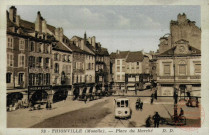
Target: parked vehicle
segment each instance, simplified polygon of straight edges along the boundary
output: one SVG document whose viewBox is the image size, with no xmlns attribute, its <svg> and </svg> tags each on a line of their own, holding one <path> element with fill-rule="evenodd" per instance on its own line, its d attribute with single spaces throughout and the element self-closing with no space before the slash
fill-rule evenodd
<svg viewBox="0 0 209 135">
<path fill-rule="evenodd" d="M 130 109 L 129 99 L 125 98 L 118 98 L 120 99 L 115 99 L 115 118 L 131 118 L 132 112 L 131 107 Z"/>
</svg>

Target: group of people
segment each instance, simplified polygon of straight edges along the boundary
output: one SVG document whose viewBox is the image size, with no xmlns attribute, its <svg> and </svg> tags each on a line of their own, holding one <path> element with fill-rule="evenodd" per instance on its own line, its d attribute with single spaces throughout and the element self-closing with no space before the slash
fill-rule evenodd
<svg viewBox="0 0 209 135">
<path fill-rule="evenodd" d="M 31 101 L 29 103 L 29 107 L 30 107 L 29 111 L 38 110 L 36 109 L 40 110 L 41 108 L 41 104 L 35 104 L 35 102 Z M 47 110 L 51 110 L 52 109 L 52 105 L 51 101 L 48 100 L 46 103 L 46 108 Z"/>
<path fill-rule="evenodd" d="M 142 112 L 143 106 L 143 102 L 139 97 L 136 102 L 136 110 L 140 109 Z"/>
<path fill-rule="evenodd" d="M 146 120 L 146 127 L 151 127 L 152 121 L 153 119 L 154 121 L 154 127 L 157 127 L 158 128 L 161 120 L 162 122 L 163 118 L 158 114 L 160 113 L 156 112 L 154 116 L 152 118 L 150 114 Z M 177 117 L 174 117 L 174 121 L 177 122 L 178 122 L 178 120 L 182 119 L 182 118 L 184 115 L 184 111 L 181 107 L 180 110 L 179 116 L 178 114 Z"/>
<path fill-rule="evenodd" d="M 153 117 L 152 118 L 150 114 L 149 116 L 146 120 L 146 127 L 151 127 L 152 121 L 151 119 L 155 120 L 154 121 L 154 127 L 159 127 L 159 123 L 161 119 L 160 115 L 158 113 L 157 111 Z"/>
</svg>

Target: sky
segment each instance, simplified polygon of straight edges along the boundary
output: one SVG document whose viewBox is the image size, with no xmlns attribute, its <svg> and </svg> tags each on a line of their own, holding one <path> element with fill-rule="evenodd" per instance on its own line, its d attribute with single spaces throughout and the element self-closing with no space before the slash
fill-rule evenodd
<svg viewBox="0 0 209 135">
<path fill-rule="evenodd" d="M 18 8 L 17 9 L 17 13 L 22 19 L 30 21 L 35 22 L 38 10 L 40 11 L 42 16 L 47 22 L 47 23 L 56 27 L 62 27 L 64 31 L 64 34 L 70 38 L 75 35 L 83 37 L 85 31 L 88 37 L 96 36 L 96 42 L 100 42 L 104 48 L 108 48 L 109 52 L 115 52 L 116 50 L 125 51 L 137 51 L 144 50 L 145 52 L 154 51 L 158 50 L 159 38 L 170 32 L 169 27 L 171 20 L 177 20 L 177 15 L 180 13 L 186 13 L 188 20 L 195 21 L 197 26 L 200 27 L 201 25 L 200 6 L 144 6 L 140 5 L 134 6 L 82 6 L 72 6 L 68 5 L 56 6 L 31 6 L 29 5 L 25 6 L 19 5 L 14 7 Z"/>
</svg>

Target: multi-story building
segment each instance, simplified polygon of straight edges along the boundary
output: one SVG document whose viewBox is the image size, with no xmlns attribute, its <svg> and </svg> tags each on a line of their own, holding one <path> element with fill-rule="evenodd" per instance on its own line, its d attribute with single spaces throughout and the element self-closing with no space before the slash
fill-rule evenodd
<svg viewBox="0 0 209 135">
<path fill-rule="evenodd" d="M 179 41 L 175 43 L 175 47 L 172 48 L 165 52 L 160 54 L 157 58 L 158 58 L 157 63 L 158 61 L 157 70 L 157 80 L 159 92 L 159 95 L 164 96 L 173 96 L 174 91 L 174 87 L 176 87 L 179 91 L 179 95 L 182 96 L 189 96 L 187 95 L 196 96 L 200 96 L 201 82 L 201 51 L 191 46 L 190 45 L 188 41 L 183 40 L 179 40 Z"/>
<path fill-rule="evenodd" d="M 88 38 L 88 42 L 87 46 L 95 53 L 95 83 L 97 84 L 97 88 L 102 89 L 104 90 L 105 88 L 107 89 L 108 84 L 109 86 L 110 72 L 110 56 L 107 49 L 102 47 L 100 43 L 101 42 L 96 42 L 96 40 L 95 36 Z"/>
<path fill-rule="evenodd" d="M 177 21 L 171 21 L 170 26 L 171 32 L 166 38 L 164 37 L 160 39 L 159 51 L 157 57 L 157 75 L 158 91 L 159 95 L 164 96 L 173 96 L 174 91 L 174 87 L 177 89 L 179 96 L 200 96 L 201 82 L 201 51 L 199 50 L 201 47 L 201 29 L 194 25 L 196 23 L 187 19 L 185 14 L 179 14 Z"/>
<path fill-rule="evenodd" d="M 72 87 L 72 51 L 68 48 L 64 46 L 61 42 L 56 43 L 58 44 L 54 44 L 52 52 L 53 58 L 52 57 L 53 63 L 52 61 L 53 65 L 52 78 L 51 78 L 53 89 L 59 89 L 56 94 L 58 95 L 56 96 L 54 96 L 53 100 L 56 101 L 62 100 L 67 98 L 68 94 L 68 91 L 70 91 Z"/>
<path fill-rule="evenodd" d="M 111 53 L 111 57 L 112 61 L 111 59 L 112 67 L 111 66 L 112 70 L 112 76 L 114 84 L 114 87 L 117 88 L 125 89 L 125 81 L 126 65 L 126 60 L 128 56 L 129 52 L 130 51 L 120 51 L 118 49 L 116 53 Z"/>
<path fill-rule="evenodd" d="M 27 59 L 28 55 L 28 46 L 29 38 L 28 34 L 23 32 L 23 30 L 20 26 L 20 16 L 16 14 L 16 8 L 12 6 L 7 13 L 7 71 L 6 75 L 7 93 L 7 105 L 10 105 L 16 103 L 17 101 L 22 99 L 27 100 L 27 93 L 26 93 L 28 85 L 28 77 L 27 79 L 28 73 L 28 63 Z"/>
<path fill-rule="evenodd" d="M 126 60 L 126 68 L 125 75 L 126 79 L 125 79 L 127 90 L 133 90 L 141 88 L 143 85 L 141 76 L 143 73 L 143 66 L 145 70 L 146 68 L 142 64 L 146 62 L 143 62 L 144 57 L 145 58 L 142 52 L 140 51 L 136 51 L 138 52 L 129 52 L 128 56 Z"/>
</svg>

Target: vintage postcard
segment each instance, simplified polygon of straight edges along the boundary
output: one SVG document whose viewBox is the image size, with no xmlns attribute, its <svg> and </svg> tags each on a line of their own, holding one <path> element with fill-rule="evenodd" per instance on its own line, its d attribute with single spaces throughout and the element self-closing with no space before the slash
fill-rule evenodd
<svg viewBox="0 0 209 135">
<path fill-rule="evenodd" d="M 209 6 L 209 2 L 205 0 L 200 1 L 194 0 L 189 2 L 183 1 L 165 1 L 161 0 L 139 1 L 102 1 L 98 3 L 94 1 L 44 1 L 40 3 L 32 1 L 15 1 L 2 2 L 0 30 L 1 40 L 1 72 L 2 78 L 0 82 L 2 87 L 0 102 L 0 135 L 27 134 L 47 135 L 68 134 L 192 134 L 209 134 L 208 100 L 209 94 L 208 80 L 209 76 L 208 69 L 208 54 Z"/>
</svg>

